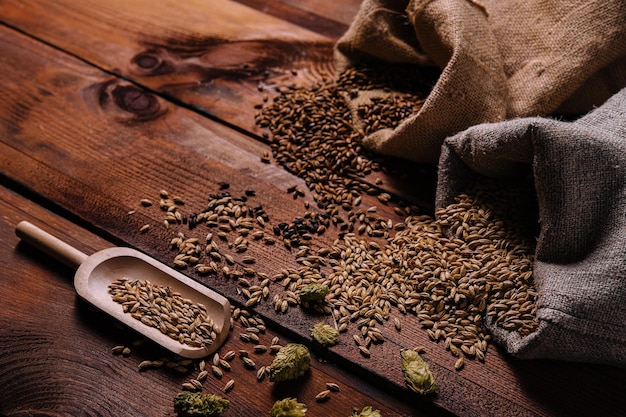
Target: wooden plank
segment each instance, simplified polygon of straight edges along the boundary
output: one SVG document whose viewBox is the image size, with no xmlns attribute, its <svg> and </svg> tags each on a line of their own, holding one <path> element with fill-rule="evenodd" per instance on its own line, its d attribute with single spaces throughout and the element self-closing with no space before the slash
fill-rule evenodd
<svg viewBox="0 0 626 417">
<path fill-rule="evenodd" d="M 229 181 L 233 194 L 240 194 L 251 186 L 258 192 L 255 200 L 271 213 L 272 223 L 291 220 L 302 213 L 301 201 L 295 202 L 278 183 L 292 184 L 298 181 L 280 169 L 260 163 L 259 155 L 263 145 L 137 87 L 3 28 L 0 38 L 4 53 L 0 73 L 0 91 L 4 99 L 0 105 L 0 165 L 3 174 L 55 203 L 68 215 L 89 225 L 91 229 L 117 242 L 134 246 L 166 262 L 173 256 L 167 247 L 172 231 L 156 228 L 148 234 L 138 234 L 139 227 L 146 223 L 161 224 L 163 214 L 156 210 L 144 210 L 128 215 L 142 197 L 154 198 L 159 189 L 166 187 L 184 197 L 192 210 L 206 205 L 206 196 L 219 190 L 219 182 Z M 570 412 L 598 410 L 611 414 L 604 404 L 622 405 L 623 371 L 602 367 L 591 367 L 549 362 L 518 363 L 492 349 L 486 364 L 472 363 L 461 373 L 453 371 L 453 360 L 440 345 L 431 346 L 428 357 L 441 385 L 439 393 L 433 400 L 433 405 L 464 415 L 556 415 Z M 347 361 L 359 367 L 363 375 L 377 375 L 380 386 L 391 385 L 411 399 L 404 388 L 398 362 L 387 359 L 397 357 L 400 347 L 430 343 L 417 323 L 408 322 L 404 332 L 385 331 L 388 339 L 370 360 L 362 359 L 349 342 L 342 343 L 328 353 L 330 359 Z M 271 305 L 262 304 L 256 310 L 300 338 L 306 338 L 313 319 L 296 309 L 289 315 L 275 315 Z M 295 266 L 292 254 L 281 247 L 271 248 L 253 245 L 249 250 L 268 273 Z M 242 298 L 229 280 L 193 277 L 241 302 Z M 198 149 L 192 138 L 203 135 L 207 148 Z M 580 380 L 600 381 L 591 387 L 578 385 Z M 390 208 L 381 207 L 385 216 L 395 218 Z M 326 244 L 334 238 L 325 234 L 318 244 Z M 421 408 L 430 406 L 429 398 L 418 401 Z M 611 375 L 610 383 L 602 383 L 601 374 Z M 540 399 L 531 383 L 543 389 Z"/>
<path fill-rule="evenodd" d="M 14 232 L 15 225 L 22 220 L 31 221 L 81 250 L 90 253 L 113 245 L 108 242 L 47 210 L 0 185 L 0 254 L 6 265 L 0 271 L 0 278 L 5 296 L 0 322 L 1 350 L 0 355 L 0 413 L 4 416 L 19 416 L 28 410 L 29 415 L 78 415 L 86 413 L 102 416 L 140 416 L 173 415 L 173 398 L 181 389 L 181 384 L 197 376 L 198 360 L 184 374 L 167 368 L 138 371 L 139 362 L 172 357 L 149 342 L 137 346 L 138 337 L 124 330 L 77 298 L 71 282 L 73 272 L 30 246 L 19 242 Z M 228 416 L 268 415 L 273 402 L 286 396 L 295 396 L 309 407 L 308 416 L 325 416 L 335 412 L 348 416 L 352 407 L 374 406 L 387 416 L 414 414 L 411 408 L 364 381 L 331 364 L 322 363 L 313 357 L 311 373 L 299 383 L 289 386 L 256 380 L 256 371 L 245 369 L 239 357 L 231 362 L 231 371 L 224 370 L 224 376 L 220 379 L 210 374 L 203 386 L 205 391 L 221 395 L 232 403 Z M 218 352 L 223 356 L 229 350 L 249 350 L 258 367 L 272 363 L 273 355 L 252 353 L 251 345 L 240 340 L 236 335 L 244 330 L 239 322 L 235 322 L 233 334 Z M 315 402 L 314 397 L 331 380 L 341 387 L 326 403 Z M 270 327 L 261 337 L 265 344 L 277 335 L 283 344 L 291 341 Z M 112 348 L 118 345 L 129 346 L 133 352 L 129 356 L 113 355 Z M 224 393 L 222 387 L 231 378 L 237 382 L 232 392 Z"/>
<path fill-rule="evenodd" d="M 331 0 L 280 0 L 284 3 L 299 8 L 326 18 L 331 18 L 348 26 L 352 23 L 353 19 L 357 12 L 363 0 L 352 0 L 342 1 L 341 3 Z"/>
<path fill-rule="evenodd" d="M 291 75 L 290 69 L 303 69 L 314 74 L 327 72 L 327 67 L 332 67 L 332 40 L 228 0 L 176 2 L 172 0 L 159 2 L 116 0 L 104 3 L 96 0 L 81 1 L 65 0 L 53 3 L 35 0 L 26 2 L 2 2 L 0 13 L 4 22 L 111 72 L 123 74 L 150 88 L 196 107 L 206 113 L 238 126 L 253 129 L 253 103 L 261 102 L 261 94 L 257 89 L 257 83 L 273 84 Z"/>
<path fill-rule="evenodd" d="M 177 2 L 167 1 L 156 3 L 145 0 L 100 2 L 96 0 L 83 1 L 67 0 L 51 3 L 40 0 L 19 1 L 8 0 L 1 4 L 0 14 L 4 22 L 110 72 L 122 75 L 154 91 L 156 95 L 185 105 L 206 116 L 255 135 L 260 140 L 263 131 L 254 123 L 255 105 L 263 102 L 263 95 L 276 94 L 270 86 L 311 85 L 324 77 L 332 77 L 334 73 L 333 50 L 334 40 L 229 0 Z M 381 172 L 366 179 L 373 185 L 377 176 L 384 180 L 384 187 L 391 192 L 431 208 L 434 200 L 434 170 L 403 161 L 390 160 L 388 165 L 405 172 L 404 181 Z M 316 6 L 312 2 L 301 6 L 303 10 L 312 9 L 316 14 L 326 9 L 329 16 L 335 14 L 328 1 Z M 338 15 L 356 12 L 353 2 L 344 9 L 335 1 Z M 289 12 L 276 14 L 283 19 Z M 266 91 L 260 92 L 258 86 L 264 86 Z"/>
<path fill-rule="evenodd" d="M 270 15 L 292 23 L 328 37 L 332 39 L 337 39 L 345 33 L 357 12 L 362 0 L 349 0 L 340 2 L 323 0 L 324 1 L 300 1 L 278 0 L 273 1 L 257 0 L 236 0 L 240 3 Z"/>
</svg>

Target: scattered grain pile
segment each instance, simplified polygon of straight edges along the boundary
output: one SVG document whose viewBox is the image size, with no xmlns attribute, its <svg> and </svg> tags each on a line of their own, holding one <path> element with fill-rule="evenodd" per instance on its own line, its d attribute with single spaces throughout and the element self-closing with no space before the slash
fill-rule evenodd
<svg viewBox="0 0 626 417">
<path fill-rule="evenodd" d="M 256 119 L 257 124 L 271 131 L 270 142 L 274 159 L 288 171 L 304 179 L 318 207 L 324 210 L 324 217 L 334 224 L 347 229 L 350 223 L 340 213 L 340 207 L 348 211 L 360 204 L 360 195 L 364 193 L 375 195 L 385 204 L 391 199 L 390 195 L 364 182 L 362 178 L 384 167 L 377 158 L 362 147 L 361 141 L 364 134 L 376 129 L 393 126 L 421 107 L 423 101 L 419 89 L 406 84 L 408 69 L 399 67 L 392 77 L 387 76 L 389 72 L 366 67 L 361 69 L 350 69 L 340 75 L 336 82 L 321 82 L 312 88 L 291 88 L 284 91 L 258 113 Z M 388 97 L 374 97 L 351 109 L 346 105 L 346 97 L 357 97 L 362 90 L 387 90 L 391 85 L 398 93 Z M 369 121 L 362 126 L 354 126 L 353 112 Z M 371 229 L 378 229 L 374 223 Z"/>
<path fill-rule="evenodd" d="M 452 354 L 483 360 L 490 338 L 482 324 L 487 315 L 505 329 L 517 331 L 524 335 L 536 330 L 535 309 L 536 294 L 532 282 L 533 226 L 525 233 L 526 220 L 522 222 L 512 208 L 528 207 L 526 199 L 531 195 L 514 188 L 502 188 L 484 181 L 457 198 L 456 203 L 437 212 L 436 219 L 419 213 L 417 209 L 364 182 L 361 178 L 382 167 L 361 146 L 363 135 L 383 127 L 392 127 L 421 107 L 420 92 L 398 83 L 413 79 L 401 71 L 385 71 L 351 68 L 332 82 L 322 82 L 312 88 L 292 88 L 285 90 L 257 114 L 257 124 L 268 129 L 274 159 L 288 170 L 304 179 L 325 219 L 340 229 L 340 237 L 332 247 L 313 253 L 308 245 L 300 247 L 295 259 L 304 266 L 297 270 L 283 271 L 273 278 L 287 289 L 286 297 L 274 296 L 276 310 L 286 312 L 289 305 L 298 305 L 297 290 L 313 283 L 329 286 L 328 306 L 317 308 L 332 315 L 340 331 L 345 332 L 352 321 L 359 330 L 353 336 L 360 352 L 368 357 L 370 344 L 383 341 L 381 326 L 387 324 L 393 306 L 405 314 L 415 314 L 433 341 L 443 341 Z M 365 210 L 358 208 L 363 193 L 375 195 L 382 204 L 394 203 L 397 214 L 407 216 L 405 222 L 397 223 L 376 216 L 376 206 Z M 347 108 L 346 98 L 354 99 L 365 90 L 389 90 L 390 86 L 400 93 L 367 99 L 357 108 Z M 382 245 L 374 238 L 385 238 L 386 244 Z M 329 274 L 324 273 L 327 263 L 332 268 Z M 396 319 L 394 325 L 398 331 L 402 324 Z"/>
<path fill-rule="evenodd" d="M 340 334 L 356 328 L 352 336 L 358 350 L 364 357 L 370 357 L 372 345 L 383 342 L 385 328 L 402 331 L 401 315 L 416 317 L 433 341 L 442 342 L 453 356 L 484 360 L 490 338 L 483 321 L 489 316 L 500 327 L 526 335 L 536 329 L 536 295 L 532 278 L 535 224 L 523 217 L 534 194 L 523 188 L 482 180 L 457 198 L 455 203 L 438 211 L 435 217 L 419 213 L 419 209 L 364 181 L 364 177 L 384 166 L 361 146 L 362 137 L 371 129 L 394 125 L 420 107 L 422 94 L 401 84 L 412 77 L 398 70 L 391 78 L 379 79 L 388 72 L 365 69 L 350 69 L 332 82 L 323 82 L 311 88 L 291 87 L 280 92 L 273 101 L 261 106 L 256 120 L 259 125 L 268 129 L 273 158 L 287 170 L 304 179 L 319 210 L 306 210 L 303 215 L 288 222 L 273 223 L 262 206 L 251 204 L 256 193 L 249 189 L 240 198 L 230 194 L 227 183 L 220 184 L 220 193 L 210 195 L 208 206 L 198 212 L 183 213 L 184 200 L 161 191 L 159 206 L 165 214 L 164 224 L 176 233 L 170 244 L 177 253 L 173 262 L 178 269 L 192 268 L 200 275 L 214 274 L 235 280 L 248 308 L 266 300 L 272 303 L 277 313 L 288 314 L 290 307 L 301 306 L 329 315 Z M 255 257 L 245 255 L 250 244 L 273 245 L 278 243 L 291 252 L 298 266 L 268 274 L 254 270 Z M 355 99 L 366 90 L 385 91 L 388 85 L 399 93 L 364 100 L 356 107 L 348 108 L 345 98 Z M 302 290 L 312 285 L 328 289 L 324 301 L 312 303 L 299 298 Z M 317 237 L 330 229 L 339 236 L 331 246 L 324 246 Z M 392 206 L 397 217 L 395 221 L 378 214 L 380 204 Z M 377 197 L 377 206 L 361 207 L 364 194 Z M 207 236 L 191 236 L 202 223 L 208 227 Z M 258 335 L 246 331 L 240 339 L 255 343 Z M 294 187 L 288 190 L 297 199 L 305 192 Z M 457 360 L 456 369 L 461 370 L 464 362 Z M 358 116 L 363 123 L 353 123 L 353 116 Z M 141 204 L 148 208 L 152 203 L 144 199 Z M 269 163 L 269 155 L 261 157 Z M 188 232 L 180 231 L 184 224 Z"/>
<path fill-rule="evenodd" d="M 456 203 L 438 211 L 436 219 L 425 215 L 409 215 L 398 232 L 383 246 L 365 237 L 348 232 L 326 250 L 324 259 L 308 263 L 296 271 L 285 271 L 275 279 L 287 288 L 288 298 L 275 297 L 276 309 L 283 311 L 284 303 L 297 305 L 296 289 L 312 283 L 328 286 L 327 305 L 321 311 L 332 314 L 340 332 L 348 331 L 350 323 L 354 323 L 359 331 L 352 335 L 361 353 L 368 358 L 370 345 L 384 341 L 382 328 L 390 321 L 392 308 L 396 308 L 403 314 L 415 314 L 433 341 L 443 341 L 446 348 L 455 356 L 463 355 L 483 361 L 490 337 L 483 326 L 484 319 L 489 316 L 505 329 L 518 331 L 525 336 L 536 329 L 536 294 L 532 278 L 532 234 L 514 227 L 520 222 L 511 222 L 511 211 L 504 212 L 501 208 L 526 206 L 525 201 L 515 201 L 521 195 L 517 190 L 511 191 L 483 181 L 479 186 L 458 197 Z M 398 330 L 402 327 L 396 319 L 393 325 Z M 324 273 L 327 262 L 331 269 L 330 273 Z"/>
<path fill-rule="evenodd" d="M 198 275 L 215 275 L 219 274 L 237 281 L 240 293 L 246 297 L 246 307 L 252 307 L 269 296 L 269 278 L 266 274 L 258 272 L 251 266 L 257 262 L 254 257 L 246 255 L 250 242 L 258 242 L 272 247 L 276 241 L 271 232 L 266 233 L 266 224 L 270 219 L 262 206 L 250 204 L 249 198 L 254 197 L 254 190 L 248 190 L 239 197 L 232 196 L 227 189 L 229 185 L 222 182 L 220 192 L 210 195 L 207 206 L 200 211 L 187 213 L 183 210 L 184 200 L 179 197 L 170 197 L 166 190 L 160 190 L 159 208 L 164 212 L 164 224 L 167 229 L 174 226 L 185 226 L 188 232 L 178 230 L 170 242 L 170 247 L 177 252 L 172 262 L 177 269 L 193 268 Z M 188 236 L 200 225 L 205 225 L 204 237 Z M 142 205 L 148 207 L 153 206 L 149 199 L 142 199 Z M 232 254 L 240 255 L 236 260 Z"/>
<path fill-rule="evenodd" d="M 508 228 L 485 203 L 465 193 L 457 198 L 457 203 L 437 212 L 437 220 L 424 216 L 409 216 L 405 222 L 407 227 L 395 235 L 384 248 L 376 248 L 364 239 L 349 235 L 334 245 L 331 255 L 333 271 L 324 282 L 330 286 L 332 295 L 329 300 L 339 323 L 355 319 L 367 346 L 368 340 L 379 341 L 379 327 L 389 319 L 391 307 L 395 305 L 402 313 L 415 313 L 433 341 L 442 341 L 455 357 L 460 353 L 483 360 L 489 339 L 482 322 L 486 316 L 493 316 L 496 322 L 504 328 L 526 334 L 536 328 L 535 313 L 536 293 L 532 284 L 532 247 Z"/>
</svg>

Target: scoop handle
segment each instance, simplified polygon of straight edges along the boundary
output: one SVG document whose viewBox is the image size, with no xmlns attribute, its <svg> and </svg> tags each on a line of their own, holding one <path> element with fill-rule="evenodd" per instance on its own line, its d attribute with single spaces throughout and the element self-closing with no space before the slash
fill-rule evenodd
<svg viewBox="0 0 626 417">
<path fill-rule="evenodd" d="M 80 251 L 75 248 L 27 221 L 21 221 L 16 227 L 16 235 L 26 242 L 30 244 L 58 260 L 67 266 L 76 269 L 87 259 L 88 255 Z"/>
</svg>

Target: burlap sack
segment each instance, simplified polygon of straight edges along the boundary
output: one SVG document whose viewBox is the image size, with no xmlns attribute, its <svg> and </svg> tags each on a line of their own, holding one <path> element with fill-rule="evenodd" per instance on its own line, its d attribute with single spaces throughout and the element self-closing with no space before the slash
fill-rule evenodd
<svg viewBox="0 0 626 417">
<path fill-rule="evenodd" d="M 614 364 L 626 367 L 626 88 L 599 108 L 575 122 L 565 122 L 542 118 L 526 118 L 475 126 L 446 140 L 441 153 L 436 204 L 446 207 L 476 174 L 497 178 L 518 177 L 525 167 L 532 166 L 539 208 L 540 232 L 537 244 L 534 277 L 537 293 L 537 315 L 540 325 L 536 332 L 526 337 L 487 323 L 493 337 L 511 353 L 524 358 L 552 358 Z"/>
<path fill-rule="evenodd" d="M 364 60 L 374 59 L 385 62 L 414 64 L 418 67 L 439 66 L 441 75 L 420 111 L 393 129 L 379 130 L 365 139 L 365 145 L 375 151 L 420 162 L 436 162 L 444 139 L 471 126 L 485 122 L 496 122 L 517 117 L 542 116 L 553 113 L 568 114 L 583 114 L 602 103 L 626 85 L 626 1 L 619 0 L 365 0 L 350 28 L 336 45 L 336 58 L 340 69 Z"/>
</svg>

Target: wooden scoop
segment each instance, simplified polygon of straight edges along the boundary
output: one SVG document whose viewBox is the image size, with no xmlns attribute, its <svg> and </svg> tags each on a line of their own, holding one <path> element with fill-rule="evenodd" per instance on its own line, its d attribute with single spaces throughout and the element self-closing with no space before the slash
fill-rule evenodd
<svg viewBox="0 0 626 417">
<path fill-rule="evenodd" d="M 23 220 L 15 227 L 17 236 L 70 267 L 76 269 L 74 284 L 77 294 L 85 300 L 136 331 L 172 352 L 185 358 L 202 358 L 216 351 L 226 338 L 230 327 L 230 304 L 226 298 L 175 270 L 134 249 L 118 247 L 105 249 L 89 256 L 28 222 Z M 212 319 L 217 336 L 210 345 L 203 347 L 193 347 L 173 339 L 156 328 L 149 326 L 134 318 L 128 313 L 123 312 L 121 304 L 113 300 L 109 290 L 109 285 L 123 276 L 131 280 L 145 280 L 154 285 L 166 286 L 195 303 L 200 303 L 206 307 L 208 317 Z"/>
</svg>

